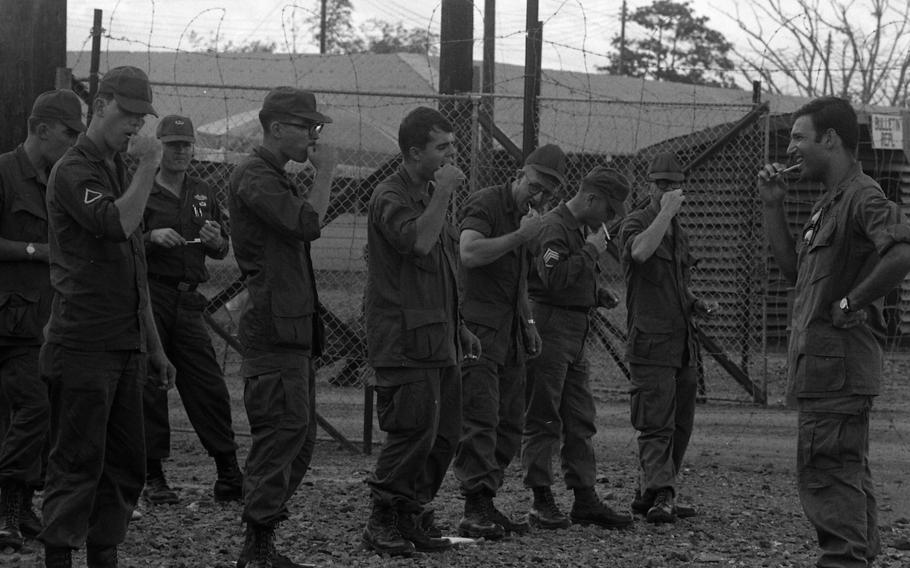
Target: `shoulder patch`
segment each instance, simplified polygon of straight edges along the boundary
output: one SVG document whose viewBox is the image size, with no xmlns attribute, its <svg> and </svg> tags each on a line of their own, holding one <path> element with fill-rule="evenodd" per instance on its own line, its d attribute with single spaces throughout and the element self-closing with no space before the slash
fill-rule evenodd
<svg viewBox="0 0 910 568">
<path fill-rule="evenodd" d="M 104 195 L 100 192 L 86 188 L 84 190 L 84 204 L 91 204 L 99 199 Z"/>
<path fill-rule="evenodd" d="M 545 267 L 550 268 L 557 263 L 560 259 L 560 254 L 556 251 L 550 248 L 548 248 L 543 255 L 544 263 Z"/>
</svg>

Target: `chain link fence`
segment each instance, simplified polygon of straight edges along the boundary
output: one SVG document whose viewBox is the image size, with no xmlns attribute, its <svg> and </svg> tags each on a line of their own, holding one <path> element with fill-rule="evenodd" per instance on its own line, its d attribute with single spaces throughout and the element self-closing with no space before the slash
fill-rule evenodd
<svg viewBox="0 0 910 568">
<path fill-rule="evenodd" d="M 755 121 L 720 146 L 716 142 L 754 107 L 743 105 L 674 105 L 564 99 L 540 99 L 540 143 L 558 143 L 569 155 L 568 182 L 551 205 L 574 194 L 584 174 L 598 164 L 617 168 L 630 178 L 634 189 L 626 206 L 632 208 L 645 204 L 648 163 L 657 152 L 674 151 L 682 164 L 700 162 L 689 171 L 680 221 L 690 235 L 693 253 L 699 260 L 691 282 L 696 295 L 721 305 L 716 320 L 702 324 L 702 331 L 714 341 L 703 359 L 703 397 L 751 401 L 752 397 L 710 353 L 719 353 L 763 390 L 767 389 L 765 288 L 767 265 L 754 186 L 755 173 L 765 160 L 766 121 Z M 459 149 L 459 163 L 469 180 L 453 201 L 452 214 L 473 189 L 510 182 L 521 165 L 520 152 L 513 142 L 521 140 L 523 103 L 519 96 L 411 96 L 387 93 L 315 91 L 320 108 L 335 120 L 324 129 L 320 142 L 336 147 L 339 159 L 330 204 L 321 238 L 313 244 L 312 253 L 327 332 L 327 349 L 319 364 L 317 397 L 320 416 L 351 440 L 361 440 L 375 419 L 363 388 L 372 378 L 366 359 L 362 304 L 365 282 L 366 209 L 372 189 L 397 168 L 400 158 L 397 147 L 397 125 L 407 112 L 421 105 L 440 109 L 455 126 Z M 177 108 L 197 123 L 196 157 L 191 173 L 213 185 L 226 205 L 227 181 L 235 165 L 262 140 L 257 112 L 268 89 L 156 84 L 154 96 L 159 108 Z M 236 377 L 240 357 L 231 346 L 244 296 L 232 253 L 224 261 L 209 261 L 210 281 L 199 289 L 211 299 L 209 313 L 227 377 Z M 621 396 L 627 392 L 627 373 L 623 361 L 626 316 L 623 305 L 613 310 L 600 310 L 594 321 L 589 341 L 592 381 L 599 396 Z M 621 268 L 614 255 L 603 262 L 602 283 L 624 298 L 625 292 Z M 288 172 L 303 187 L 309 187 L 314 170 L 307 164 L 289 163 Z M 213 106 L 219 109 L 219 119 L 202 122 L 195 116 L 211 115 Z"/>
</svg>

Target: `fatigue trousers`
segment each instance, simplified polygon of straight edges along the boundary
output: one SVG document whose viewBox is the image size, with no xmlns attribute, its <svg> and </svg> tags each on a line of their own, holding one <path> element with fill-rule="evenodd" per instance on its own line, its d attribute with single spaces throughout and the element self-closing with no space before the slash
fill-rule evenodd
<svg viewBox="0 0 910 568">
<path fill-rule="evenodd" d="M 868 566 L 881 549 L 877 518 L 877 503 L 869 463 L 869 419 L 872 397 L 858 396 L 851 399 L 799 399 L 798 425 L 799 423 L 797 467 L 799 496 L 805 514 L 816 530 L 820 551 L 816 566 L 820 568 L 856 568 Z"/>
<path fill-rule="evenodd" d="M 230 454 L 236 451 L 231 414 L 230 397 L 203 318 L 204 297 L 196 292 L 181 292 L 157 281 L 149 281 L 150 292 L 156 326 L 167 356 L 176 369 L 176 386 L 188 417 L 208 455 Z M 159 460 L 170 456 L 170 433 L 168 392 L 147 384 L 143 394 L 147 458 Z"/>
<path fill-rule="evenodd" d="M 373 502 L 390 506 L 404 512 L 417 513 L 436 496 L 455 452 L 461 430 L 462 393 L 460 371 L 458 365 L 439 368 L 418 369 L 406 368 L 377 368 L 377 411 L 380 428 L 387 434 L 372 474 L 368 479 Z"/>
<path fill-rule="evenodd" d="M 273 526 L 289 517 L 287 503 L 299 486 L 309 467 L 315 445 L 316 433 L 315 404 L 315 372 L 310 356 L 301 356 L 301 365 L 245 378 L 244 401 L 250 427 L 252 440 L 245 467 L 243 521 L 258 526 Z"/>
<path fill-rule="evenodd" d="M 103 549 L 123 543 L 130 518 L 144 484 L 145 472 L 145 451 L 142 420 L 142 390 L 146 377 L 147 355 L 136 351 L 89 352 L 70 349 L 56 344 L 46 344 L 42 347 L 40 366 L 42 375 L 49 385 L 51 447 L 45 484 L 42 516 L 44 528 L 39 538 L 48 547 L 79 549 L 84 544 Z"/>
<path fill-rule="evenodd" d="M 522 440 L 522 463 L 524 470 L 524 486 L 532 488 L 552 485 L 554 481 L 552 466 L 553 459 L 559 453 L 564 480 L 569 489 L 593 487 L 596 480 L 596 462 L 592 439 L 596 432 L 595 419 L 595 408 L 584 350 L 588 324 L 587 313 L 534 303 L 534 315 L 543 344 L 541 354 L 528 362 L 525 422 Z"/>
<path fill-rule="evenodd" d="M 38 366 L 40 347 L 36 346 L 0 347 L 0 398 L 2 402 L 0 422 L 3 426 L 0 430 L 0 485 L 9 482 L 18 482 L 34 489 L 42 488 L 47 456 L 47 441 L 49 422 L 49 405 L 47 384 L 40 378 Z"/>
<path fill-rule="evenodd" d="M 693 429 L 697 392 L 696 368 L 689 366 L 677 367 L 630 364 L 631 379 L 630 414 L 632 426 L 638 431 L 639 462 L 640 470 L 639 488 L 642 494 L 648 493 L 654 495 L 657 491 L 667 489 L 676 494 L 677 480 Z"/>
<path fill-rule="evenodd" d="M 503 484 L 505 471 L 520 448 L 524 418 L 525 374 L 524 364 L 502 365 L 484 356 L 475 362 L 465 363 L 462 368 L 462 429 L 453 464 L 455 474 L 460 483 L 461 492 L 466 495 L 486 491 L 494 495 Z"/>
</svg>

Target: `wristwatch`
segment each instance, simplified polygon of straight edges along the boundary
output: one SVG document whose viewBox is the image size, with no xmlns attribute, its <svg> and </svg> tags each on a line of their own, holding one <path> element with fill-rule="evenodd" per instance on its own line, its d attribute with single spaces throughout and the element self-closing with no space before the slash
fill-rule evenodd
<svg viewBox="0 0 910 568">
<path fill-rule="evenodd" d="M 33 243 L 29 242 L 25 248 L 25 250 L 28 255 L 30 259 L 33 258 L 36 252 L 36 249 Z"/>
<path fill-rule="evenodd" d="M 845 295 L 840 301 L 839 306 L 844 314 L 849 314 L 852 310 L 848 299 Z"/>
</svg>

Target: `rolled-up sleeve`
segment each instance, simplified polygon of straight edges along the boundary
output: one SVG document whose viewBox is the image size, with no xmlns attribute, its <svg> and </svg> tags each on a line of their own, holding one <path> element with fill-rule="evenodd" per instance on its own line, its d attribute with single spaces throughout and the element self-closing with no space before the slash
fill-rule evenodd
<svg viewBox="0 0 910 568">
<path fill-rule="evenodd" d="M 102 179 L 99 178 L 98 173 L 77 163 L 70 162 L 65 176 L 58 175 L 54 189 L 57 203 L 79 226 L 99 238 L 115 242 L 123 242 L 129 237 L 124 232 L 121 222 L 120 212 L 115 203 L 115 197 Z"/>
<path fill-rule="evenodd" d="M 245 173 L 238 186 L 237 197 L 256 215 L 280 234 L 300 241 L 313 241 L 319 238 L 321 233 L 318 215 L 306 199 L 295 194 L 286 183 L 266 169 L 250 168 Z"/>
<path fill-rule="evenodd" d="M 483 202 L 478 196 L 480 194 L 473 194 L 462 208 L 459 214 L 460 223 L 459 228 L 460 231 L 471 230 L 478 232 L 485 237 L 489 237 L 492 232 L 493 222 L 491 218 L 491 204 Z"/>
<path fill-rule="evenodd" d="M 394 248 L 399 254 L 408 255 L 413 253 L 417 237 L 417 220 L 422 212 L 415 207 L 413 202 L 400 192 L 392 188 L 377 194 L 371 211 L 374 217 L 373 222 L 383 236 Z"/>
<path fill-rule="evenodd" d="M 642 220 L 639 216 L 630 216 L 625 219 L 621 226 L 618 239 L 620 248 L 621 260 L 625 263 L 632 263 L 633 261 L 631 250 L 633 242 L 636 236 L 642 233 L 646 228 Z"/>
<path fill-rule="evenodd" d="M 867 188 L 857 198 L 857 207 L 854 212 L 857 226 L 862 227 L 880 256 L 885 254 L 895 243 L 910 243 L 910 226 L 897 205 L 886 198 L 882 192 L 876 188 Z"/>
</svg>

